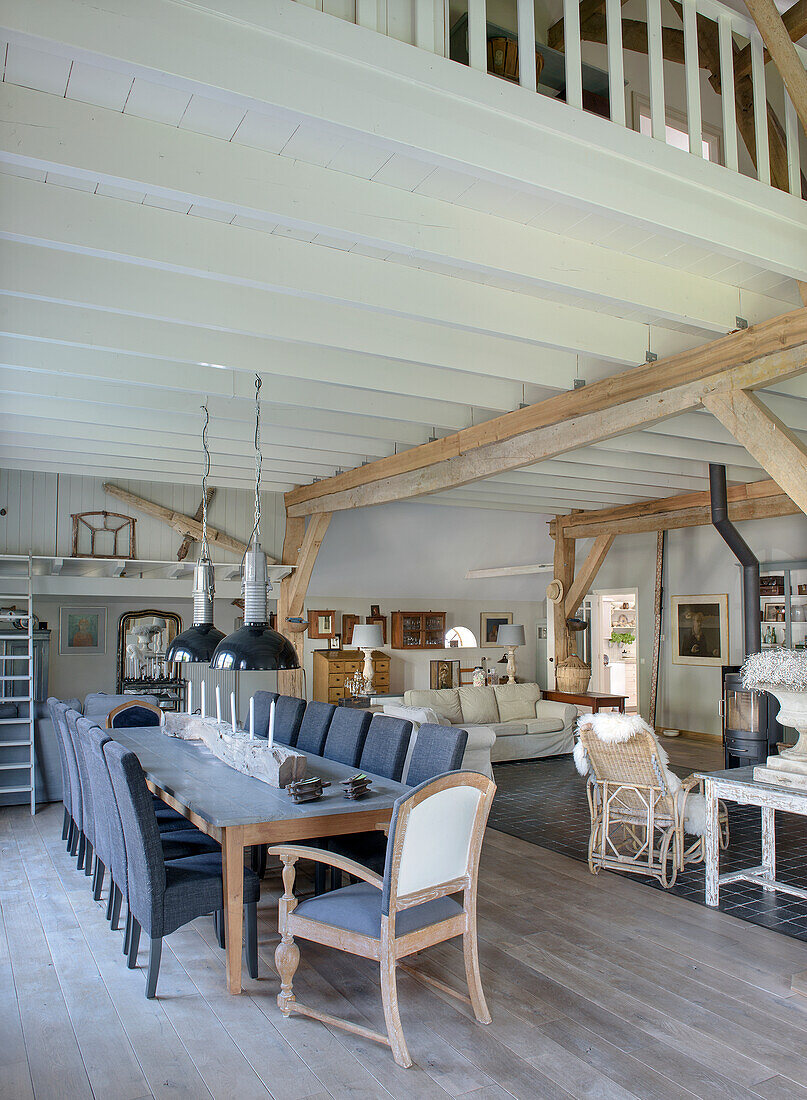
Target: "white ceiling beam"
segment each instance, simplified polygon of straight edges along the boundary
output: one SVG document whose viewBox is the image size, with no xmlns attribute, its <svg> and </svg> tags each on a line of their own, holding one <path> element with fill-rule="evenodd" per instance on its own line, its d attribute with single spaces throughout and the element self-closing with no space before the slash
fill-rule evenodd
<svg viewBox="0 0 807 1100">
<path fill-rule="evenodd" d="M 429 53 L 297 5 L 271 0 L 258 6 L 248 0 L 189 5 L 176 5 L 164 0 L 143 0 L 134 9 L 128 0 L 111 0 L 102 7 L 88 7 L 79 0 L 6 0 L 4 20 L 12 35 L 33 35 L 64 55 L 95 54 L 120 71 L 165 74 L 193 89 L 246 107 L 267 104 L 338 127 L 365 141 L 417 152 L 432 164 L 465 168 L 499 183 L 512 182 L 531 193 L 554 197 L 644 226 L 659 227 L 682 240 L 707 243 L 727 254 L 755 262 L 768 256 L 770 267 L 797 279 L 802 274 L 807 232 L 793 198 L 700 160 L 683 161 L 679 151 L 585 113 L 572 114 L 567 105 L 525 94 L 523 90 L 460 66 L 438 61 Z"/>
<path fill-rule="evenodd" d="M 180 271 L 229 285 L 328 303 L 345 303 L 362 310 L 451 326 L 465 331 L 528 341 L 542 347 L 566 348 L 620 362 L 641 361 L 648 344 L 646 325 L 479 283 L 270 234 L 259 233 L 223 223 L 13 176 L 4 181 L 4 200 L 0 213 L 0 237 L 32 244 L 49 245 L 86 255 L 105 256 L 169 271 Z M 669 354 L 683 347 L 681 333 L 656 331 L 654 343 L 659 354 Z"/>
<path fill-rule="evenodd" d="M 411 320 L 329 302 L 308 300 L 255 288 L 218 283 L 210 279 L 8 241 L 0 241 L 0 288 L 8 293 L 192 325 L 293 341 L 303 346 L 319 346 L 395 358 L 401 365 L 411 360 L 449 368 L 459 366 L 475 375 L 488 376 L 494 363 L 497 374 L 521 382 L 570 386 L 576 367 L 575 356 L 522 340 L 453 328 L 440 323 Z M 646 328 L 638 325 L 645 341 L 630 361 L 643 360 L 647 337 Z M 581 342 L 571 331 L 556 336 L 572 344 Z M 599 316 L 594 314 L 589 337 L 593 345 Z M 629 347 L 622 346 L 621 353 L 629 354 Z"/>
<path fill-rule="evenodd" d="M 236 215 L 263 219 L 268 227 L 279 224 L 356 242 L 475 273 L 507 275 L 524 282 L 525 289 L 555 288 L 599 302 L 645 309 L 656 315 L 708 331 L 725 332 L 735 325 L 737 293 L 727 284 L 453 204 L 263 151 L 178 129 L 169 132 L 160 124 L 34 91 L 6 86 L 0 99 L 7 122 L 13 124 L 12 140 L 0 141 L 0 147 L 18 163 L 80 173 L 86 178 L 198 203 Z M 743 291 L 743 311 L 752 323 L 781 311 L 781 303 L 769 296 Z"/>
<path fill-rule="evenodd" d="M 288 393 L 288 403 L 309 407 L 321 392 L 326 400 L 325 408 L 450 427 L 459 419 L 466 426 L 468 403 L 457 404 L 458 391 L 469 385 L 479 386 L 477 377 L 459 370 L 445 370 L 410 362 L 402 372 L 400 363 L 387 357 L 365 356 L 338 349 L 321 348 L 132 316 L 31 299 L 0 296 L 0 331 L 29 340 L 67 344 L 99 353 L 88 358 L 83 377 L 128 378 L 127 360 L 119 364 L 99 357 L 102 352 L 134 357 L 134 370 L 146 385 L 154 384 L 175 389 L 237 395 L 250 388 L 252 379 L 233 381 L 229 372 L 265 375 L 280 396 Z M 507 412 L 521 401 L 522 385 L 488 376 L 484 382 L 484 408 Z M 36 369 L 35 352 L 29 352 L 30 369 Z M 156 360 L 151 366 L 141 360 Z"/>
</svg>

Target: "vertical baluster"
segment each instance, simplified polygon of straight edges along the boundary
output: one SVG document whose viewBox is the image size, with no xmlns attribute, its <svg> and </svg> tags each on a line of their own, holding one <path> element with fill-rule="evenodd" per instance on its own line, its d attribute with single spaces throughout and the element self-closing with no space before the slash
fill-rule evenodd
<svg viewBox="0 0 807 1100">
<path fill-rule="evenodd" d="M 579 8 L 579 0 L 564 0 L 564 31 L 566 87 L 566 101 L 568 105 L 582 109 L 582 71 Z"/>
<path fill-rule="evenodd" d="M 784 93 L 785 101 L 785 130 L 787 150 L 789 187 L 791 194 L 801 198 L 801 173 L 798 120 L 795 108 L 786 89 Z"/>
<path fill-rule="evenodd" d="M 435 10 L 433 0 L 415 0 L 415 45 L 420 48 L 435 53 Z"/>
<path fill-rule="evenodd" d="M 377 0 L 356 0 L 356 23 L 360 26 L 376 31 L 379 30 L 378 23 L 378 5 Z"/>
<path fill-rule="evenodd" d="M 752 31 L 751 42 L 752 80 L 758 180 L 770 185 L 770 167 L 766 91 L 762 37 L 755 27 Z"/>
<path fill-rule="evenodd" d="M 468 0 L 468 47 L 470 67 L 483 72 L 487 71 L 486 1 L 487 0 Z"/>
<path fill-rule="evenodd" d="M 662 37 L 661 4 L 660 0 L 647 0 L 647 29 L 650 87 L 651 125 L 653 138 L 666 143 L 666 117 L 663 60 Z"/>
<path fill-rule="evenodd" d="M 611 120 L 623 126 L 626 124 L 621 16 L 621 0 L 606 0 L 606 23 L 609 77 L 609 91 Z"/>
<path fill-rule="evenodd" d="M 535 28 L 533 0 L 517 0 L 518 37 L 519 81 L 520 85 L 536 92 L 535 39 Z"/>
<path fill-rule="evenodd" d="M 689 141 L 689 151 L 693 154 L 703 157 L 699 63 L 697 32 L 697 12 L 695 0 L 683 0 L 684 46 L 687 110 Z"/>
<path fill-rule="evenodd" d="M 723 123 L 724 165 L 733 171 L 738 172 L 738 151 L 733 57 L 734 55 L 731 16 L 728 12 L 722 12 L 719 17 L 718 25 Z"/>
</svg>

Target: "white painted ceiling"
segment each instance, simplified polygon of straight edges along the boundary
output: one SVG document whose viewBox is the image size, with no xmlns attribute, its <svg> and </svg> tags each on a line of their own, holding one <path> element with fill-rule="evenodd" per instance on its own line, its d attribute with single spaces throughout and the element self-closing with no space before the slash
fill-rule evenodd
<svg viewBox="0 0 807 1100">
<path fill-rule="evenodd" d="M 253 371 L 263 375 L 263 475 L 266 489 L 284 490 L 402 449 L 571 387 L 576 376 L 591 382 L 640 361 L 646 347 L 664 356 L 719 335 L 719 323 L 666 302 L 665 284 L 683 300 L 687 287 L 722 286 L 732 311 L 756 321 L 800 305 L 796 282 L 779 273 L 655 232 L 476 176 L 458 163 L 450 168 L 307 117 L 217 94 L 204 95 L 161 73 L 128 73 L 103 57 L 65 56 L 59 42 L 30 43 L 12 35 L 1 50 L 4 81 L 13 110 L 91 130 L 98 119 L 126 143 L 142 143 L 142 172 L 123 177 L 99 169 L 105 151 L 81 161 L 65 137 L 61 154 L 7 139 L 0 146 L 5 198 L 0 219 L 0 396 L 0 466 L 192 483 L 199 479 L 199 404 L 209 401 L 214 484 L 247 487 L 252 476 Z M 692 413 L 612 441 L 432 498 L 444 502 L 551 512 L 624 503 L 706 487 L 708 461 L 724 461 L 732 480 L 755 480 L 762 471 L 708 414 Z M 414 247 L 366 210 L 370 200 L 395 211 L 399 191 L 402 219 L 421 207 L 432 231 L 457 217 L 457 209 L 474 212 L 473 225 L 495 238 L 519 226 L 549 253 L 583 257 L 592 267 L 632 256 L 655 284 L 646 295 L 620 285 L 572 289 L 575 279 L 558 263 L 557 280 L 528 278 L 523 269 L 477 265 L 458 253 Z M 230 163 L 293 171 L 328 194 L 356 195 L 358 233 L 325 221 L 305 190 L 245 213 L 233 178 L 233 202 L 214 199 L 202 175 L 226 155 Z M 182 130 L 197 136 L 187 148 L 201 155 L 197 194 L 190 161 L 184 186 L 157 186 L 153 158 L 180 148 Z M 807 384 L 800 378 L 764 396 L 777 414 L 807 439 Z"/>
</svg>

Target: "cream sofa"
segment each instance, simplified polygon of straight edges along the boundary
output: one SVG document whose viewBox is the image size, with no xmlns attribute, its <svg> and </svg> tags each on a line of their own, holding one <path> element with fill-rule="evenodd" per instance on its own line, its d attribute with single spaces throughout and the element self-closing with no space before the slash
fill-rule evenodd
<svg viewBox="0 0 807 1100">
<path fill-rule="evenodd" d="M 466 728 L 482 726 L 492 731 L 496 739 L 491 749 L 492 762 L 527 759 L 571 753 L 574 745 L 573 732 L 578 713 L 574 706 L 542 700 L 540 687 L 535 683 L 497 685 L 492 687 L 463 686 L 457 689 L 423 690 L 409 690 L 404 693 L 404 705 L 430 708 L 443 721 Z"/>
</svg>

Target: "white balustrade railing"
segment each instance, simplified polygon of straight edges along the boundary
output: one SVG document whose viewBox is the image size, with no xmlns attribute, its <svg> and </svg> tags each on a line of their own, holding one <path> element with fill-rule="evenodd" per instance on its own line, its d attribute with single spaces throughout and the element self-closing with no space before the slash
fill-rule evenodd
<svg viewBox="0 0 807 1100">
<path fill-rule="evenodd" d="M 755 173 L 760 182 L 771 184 L 769 117 L 776 128 L 775 142 L 784 140 L 787 162 L 787 187 L 794 196 L 802 197 L 800 150 L 803 132 L 787 89 L 783 87 L 783 118 L 778 118 L 770 107 L 767 80 L 775 70 L 771 61 L 766 68 L 762 38 L 753 20 L 715 0 L 682 0 L 685 103 L 669 104 L 665 97 L 662 12 L 661 0 L 646 0 L 648 73 L 651 138 L 666 143 L 668 107 L 685 111 L 689 153 L 703 158 L 708 155 L 703 139 L 698 16 L 715 23 L 722 105 L 723 162 L 733 173 L 740 170 L 740 148 L 735 100 L 735 64 L 739 51 L 746 49 L 750 54 L 750 75 L 753 98 L 754 148 Z M 299 0 L 309 5 L 349 19 L 369 29 L 401 38 L 400 26 L 411 26 L 410 44 L 447 57 L 449 53 L 448 0 L 327 0 Z M 622 35 L 622 0 L 605 0 L 605 16 L 610 120 L 626 128 L 625 75 Z M 579 0 L 563 0 L 565 89 L 565 100 L 570 109 L 582 110 L 585 68 L 582 55 Z M 534 0 L 516 0 L 516 25 L 510 33 L 518 37 L 518 83 L 526 90 L 537 92 L 535 65 L 531 63 L 536 48 Z M 467 63 L 477 71 L 488 73 L 488 25 L 486 0 L 467 0 Z M 807 51 L 796 47 L 803 62 L 807 60 Z"/>
</svg>

